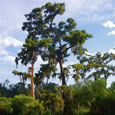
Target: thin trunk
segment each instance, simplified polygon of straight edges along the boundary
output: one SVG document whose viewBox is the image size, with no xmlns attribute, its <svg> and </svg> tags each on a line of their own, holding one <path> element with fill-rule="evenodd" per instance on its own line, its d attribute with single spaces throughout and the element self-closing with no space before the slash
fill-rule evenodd
<svg viewBox="0 0 115 115">
<path fill-rule="evenodd" d="M 22 78 L 23 80 L 23 95 L 25 92 L 25 85 L 24 78 Z"/>
<path fill-rule="evenodd" d="M 104 69 L 104 77 L 106 81 L 107 79 L 107 74 Z"/>
<path fill-rule="evenodd" d="M 106 73 L 104 77 L 105 79 L 106 80 L 107 80 L 107 76 Z"/>
<path fill-rule="evenodd" d="M 32 68 L 31 73 L 31 91 L 33 99 L 34 101 L 35 99 L 34 86 L 34 79 L 33 81 L 34 77 L 34 64 L 32 64 L 31 70 Z"/>
<path fill-rule="evenodd" d="M 94 77 L 95 81 L 96 81 L 98 77 L 95 75 Z"/>
</svg>

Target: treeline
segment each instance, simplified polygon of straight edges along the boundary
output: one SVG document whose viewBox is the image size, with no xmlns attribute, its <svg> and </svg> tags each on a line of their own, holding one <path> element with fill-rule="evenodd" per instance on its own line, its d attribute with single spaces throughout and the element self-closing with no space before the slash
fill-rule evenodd
<svg viewBox="0 0 115 115">
<path fill-rule="evenodd" d="M 17 93 L 18 87 L 17 90 L 14 91 L 14 89 L 16 89 L 16 86 L 21 86 L 18 84 L 14 85 L 11 89 L 11 87 L 7 89 L 4 85 L 2 88 L 0 84 L 0 93 L 1 95 L 6 97 L 0 97 L 0 115 L 62 115 L 63 111 L 63 108 L 66 107 L 66 115 L 115 115 L 115 108 L 114 110 L 115 104 L 115 82 L 113 82 L 109 88 L 106 88 L 106 80 L 104 79 L 99 79 L 95 81 L 93 81 L 87 80 L 83 82 L 78 82 L 74 85 L 70 86 L 62 85 L 64 86 L 59 86 L 56 84 L 52 83 L 46 84 L 42 84 L 39 88 L 39 92 L 36 91 L 36 99 L 34 102 L 33 99 L 29 93 L 30 88 L 27 88 L 26 91 L 28 90 L 28 94 L 27 92 L 24 92 L 23 95 L 21 90 Z M 12 93 L 14 94 L 10 95 L 7 93 L 7 95 L 2 91 L 6 91 L 5 90 L 14 92 Z M 63 92 L 65 97 L 63 101 L 62 94 L 63 94 Z M 14 95 L 16 96 L 12 97 L 12 95 Z M 19 94 L 21 95 L 17 95 L 15 94 Z"/>
<path fill-rule="evenodd" d="M 28 95 L 30 92 L 30 84 L 29 84 L 25 87 L 23 89 L 24 84 L 21 82 L 16 83 L 18 84 L 9 84 L 9 80 L 5 80 L 4 83 L 0 83 L 0 97 L 14 97 L 15 95 L 22 94 Z"/>
</svg>

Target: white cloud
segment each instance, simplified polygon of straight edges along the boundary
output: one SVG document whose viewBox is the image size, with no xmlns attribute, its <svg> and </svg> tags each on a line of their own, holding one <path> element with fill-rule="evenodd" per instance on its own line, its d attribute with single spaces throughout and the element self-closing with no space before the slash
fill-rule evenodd
<svg viewBox="0 0 115 115">
<path fill-rule="evenodd" d="M 97 12 L 98 12 L 98 13 L 103 11 L 106 10 L 111 10 L 112 8 L 112 0 L 108 1 L 109 0 L 94 0 L 96 1 L 88 0 L 71 0 L 71 2 L 68 0 L 64 0 L 67 5 L 69 8 L 68 10 L 77 11 L 76 9 L 79 9 L 79 12 L 76 13 L 83 12 L 85 11 L 86 14 L 86 10 L 87 11 L 90 11 L 88 12 L 87 13 L 91 12 L 89 13 Z"/>
<path fill-rule="evenodd" d="M 56 2 L 60 3 L 65 2 L 66 8 L 65 16 L 62 18 L 72 17 L 77 19 L 78 20 L 87 21 L 94 20 L 94 21 L 106 19 L 110 18 L 114 12 L 113 9 L 114 8 L 113 4 L 113 0 L 79 0 L 34 0 L 36 1 L 31 0 L 27 1 L 29 0 L 14 1 L 16 0 L 8 1 L 4 0 L 3 2 L 2 0 L 2 12 L 0 12 L 0 25 L 6 28 L 4 29 L 8 31 L 10 31 L 9 30 L 13 32 L 13 30 L 18 29 L 20 28 L 21 31 L 21 27 L 22 24 L 25 20 L 24 14 L 31 12 L 32 9 L 37 7 L 41 7 L 43 5 L 48 2 L 52 2 L 52 3 Z"/>
<path fill-rule="evenodd" d="M 15 57 L 10 55 L 4 55 L 6 56 L 0 57 L 0 62 L 4 63 L 8 63 L 15 64 Z"/>
<path fill-rule="evenodd" d="M 104 23 L 103 24 L 104 27 L 114 28 L 115 26 L 115 25 L 112 21 L 108 21 Z"/>
<path fill-rule="evenodd" d="M 5 55 L 9 54 L 8 53 L 6 50 L 2 49 L 0 49 L 0 56 Z"/>
<path fill-rule="evenodd" d="M 22 42 L 16 39 L 14 39 L 14 38 L 9 36 L 9 37 L 4 38 L 4 42 L 6 45 L 7 46 L 13 45 L 15 47 L 21 46 L 22 44 Z"/>
<path fill-rule="evenodd" d="M 76 63 L 74 62 L 67 62 L 62 65 L 65 67 L 66 67 L 70 65 L 70 66 Z"/>
<path fill-rule="evenodd" d="M 0 46 L 3 47 L 7 47 L 12 46 L 17 47 L 22 45 L 23 43 L 20 41 L 16 39 L 11 36 L 5 35 L 0 34 Z"/>
<path fill-rule="evenodd" d="M 109 53 L 111 53 L 115 54 L 115 49 L 111 49 L 110 48 Z"/>
<path fill-rule="evenodd" d="M 98 52 L 94 53 L 85 52 L 86 57 L 89 56 L 95 56 L 97 53 Z M 115 54 L 115 48 L 111 49 L 109 49 L 108 53 L 112 53 Z M 107 52 L 99 52 L 101 53 L 101 57 L 102 56 Z"/>
<path fill-rule="evenodd" d="M 115 30 L 114 30 L 110 32 L 109 31 L 108 35 L 115 35 Z"/>
<path fill-rule="evenodd" d="M 11 36 L 9 36 L 6 34 L 0 33 L 0 62 L 5 63 L 9 63 L 14 64 L 15 57 L 9 54 L 11 53 L 7 51 L 6 48 L 10 47 L 8 46 L 18 47 L 22 45 L 22 42 L 16 39 Z"/>
<path fill-rule="evenodd" d="M 114 6 L 113 8 L 113 0 L 94 0 L 96 1 L 92 0 L 74 0 L 68 1 L 70 0 L 64 0 L 66 5 L 66 12 L 67 10 L 66 14 L 68 18 L 68 16 L 72 16 L 72 17 L 77 19 L 78 20 L 86 22 L 94 21 L 98 21 L 102 20 L 109 19 L 112 17 L 113 17 L 113 12 L 114 14 L 113 10 Z"/>
</svg>

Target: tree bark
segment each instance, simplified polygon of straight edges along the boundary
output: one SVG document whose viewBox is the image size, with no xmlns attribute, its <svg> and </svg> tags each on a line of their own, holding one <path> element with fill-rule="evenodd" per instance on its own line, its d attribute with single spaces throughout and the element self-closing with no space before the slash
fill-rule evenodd
<svg viewBox="0 0 115 115">
<path fill-rule="evenodd" d="M 32 64 L 31 70 L 32 68 L 31 73 L 31 91 L 33 99 L 34 100 L 35 100 L 35 96 L 34 87 L 34 64 Z"/>
<path fill-rule="evenodd" d="M 61 73 L 62 81 L 62 85 L 66 85 L 66 81 L 65 78 L 63 65 L 62 60 L 59 62 L 60 66 Z M 66 103 L 64 102 L 63 114 L 62 112 L 63 115 L 68 115 L 67 110 L 68 109 L 66 105 Z M 63 91 L 62 93 L 62 97 L 64 101 L 65 101 L 65 95 Z"/>
<path fill-rule="evenodd" d="M 60 65 L 61 75 L 62 81 L 62 85 L 66 85 L 65 75 L 64 74 L 64 70 L 62 62 L 62 60 L 60 60 L 59 65 Z"/>
<path fill-rule="evenodd" d="M 23 95 L 25 92 L 25 85 L 24 78 L 22 76 L 23 84 Z"/>
</svg>

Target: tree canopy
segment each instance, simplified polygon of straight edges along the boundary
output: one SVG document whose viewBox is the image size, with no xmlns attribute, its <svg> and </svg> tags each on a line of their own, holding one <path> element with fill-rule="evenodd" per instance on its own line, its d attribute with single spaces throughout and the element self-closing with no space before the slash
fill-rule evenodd
<svg viewBox="0 0 115 115">
<path fill-rule="evenodd" d="M 83 43 L 84 45 L 85 41 L 92 37 L 92 35 L 87 33 L 85 30 L 80 30 L 76 29 L 76 26 L 77 24 L 74 19 L 70 18 L 69 18 L 65 21 L 66 22 L 62 21 L 58 23 L 55 22 L 55 19 L 57 15 L 61 15 L 63 14 L 65 10 L 65 6 L 64 3 L 58 3 L 50 4 L 52 3 L 47 3 L 40 8 L 36 8 L 31 11 L 30 13 L 25 15 L 27 20 L 27 22 L 24 22 L 23 25 L 22 29 L 27 31 L 28 33 L 27 39 L 25 44 L 23 46 L 22 51 L 18 54 L 17 59 L 17 63 L 20 59 L 22 63 L 26 65 L 30 60 L 33 60 L 32 50 L 36 51 L 36 56 L 40 54 L 43 60 L 43 61 L 47 61 L 49 63 L 42 65 L 38 75 L 45 76 L 49 76 L 53 75 L 58 76 L 62 81 L 62 85 L 66 84 L 66 76 L 67 76 L 69 72 L 69 68 L 63 66 L 64 63 L 70 55 L 70 48 L 71 50 L 74 55 L 78 55 L 82 53 L 87 49 L 83 48 Z M 57 66 L 58 63 L 60 68 L 60 73 L 56 74 Z M 44 70 L 43 68 L 48 68 L 48 71 Z M 29 57 L 27 51 L 29 51 Z M 25 52 L 24 54 L 23 56 L 23 52 Z M 47 75 L 45 74 L 46 72 L 47 74 Z M 26 59 L 25 61 L 23 60 Z"/>
</svg>

